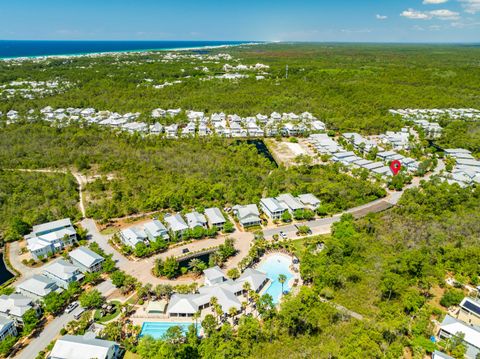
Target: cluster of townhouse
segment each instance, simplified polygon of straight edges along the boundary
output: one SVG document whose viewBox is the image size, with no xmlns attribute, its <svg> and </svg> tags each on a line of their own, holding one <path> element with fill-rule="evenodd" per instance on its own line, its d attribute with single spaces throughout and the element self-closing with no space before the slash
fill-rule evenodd
<svg viewBox="0 0 480 359">
<path fill-rule="evenodd" d="M 471 151 L 464 149 L 459 148 L 455 149 L 445 149 L 444 151 L 445 155 L 454 159 L 455 161 L 455 165 L 451 173 L 444 174 L 443 178 L 450 183 L 456 183 L 463 187 L 476 183 L 480 183 L 480 160 L 476 160 L 472 155 Z"/>
<path fill-rule="evenodd" d="M 465 297 L 460 304 L 451 315 L 447 314 L 440 325 L 438 335 L 439 339 L 447 340 L 455 336 L 459 337 L 463 333 L 462 343 L 466 346 L 466 352 L 465 357 L 471 359 L 477 358 L 480 353 L 480 300 L 469 297 Z M 437 358 L 450 358 L 442 353 L 437 353 Z"/>
<path fill-rule="evenodd" d="M 189 110 L 185 112 L 188 124 L 182 125 L 176 123 L 166 126 L 158 122 L 151 124 L 135 121 L 140 117 L 140 113 L 129 113 L 123 114 L 107 111 L 97 111 L 92 108 L 65 108 L 54 109 L 48 106 L 40 110 L 40 119 L 57 124 L 82 121 L 91 124 L 96 124 L 133 133 L 160 135 L 170 138 L 205 136 L 215 135 L 225 137 L 270 137 L 279 135 L 284 136 L 295 136 L 312 132 L 317 132 L 326 130 L 325 124 L 307 111 L 299 115 L 292 113 L 281 113 L 274 112 L 268 116 L 260 114 L 253 116 L 242 117 L 236 114 L 228 115 L 221 113 L 215 113 L 209 116 L 202 112 Z M 182 109 L 154 109 L 151 113 L 152 119 L 158 119 L 182 115 Z M 8 124 L 17 121 L 22 117 L 16 110 L 10 110 L 6 115 Z M 34 119 L 39 116 L 32 110 L 27 113 L 27 119 Z"/>
<path fill-rule="evenodd" d="M 210 117 L 203 112 L 190 110 L 185 112 L 188 122 L 182 129 L 178 124 L 174 124 L 164 127 L 158 123 L 155 126 L 156 134 L 165 133 L 165 137 L 172 138 L 197 136 L 206 136 L 214 134 L 224 137 L 268 137 L 280 135 L 287 136 L 294 136 L 313 131 L 325 131 L 325 124 L 310 113 L 306 112 L 299 115 L 292 113 L 281 113 L 274 112 L 268 116 L 261 114 L 254 116 L 242 117 L 236 114 L 231 115 L 227 115 L 223 113 L 213 113 Z M 154 109 L 151 114 L 153 118 L 171 117 L 178 115 L 181 111 L 180 109 L 172 110 Z"/>
<path fill-rule="evenodd" d="M 217 266 L 204 270 L 205 279 L 204 286 L 200 287 L 196 293 L 192 294 L 173 294 L 168 304 L 167 310 L 167 315 L 171 317 L 192 317 L 198 312 L 211 306 L 211 299 L 216 298 L 218 304 L 224 313 L 228 313 L 231 308 L 235 308 L 239 312 L 242 307 L 242 301 L 238 298 L 245 293 L 245 283 L 248 282 L 250 289 L 258 293 L 263 289 L 268 282 L 266 273 L 250 268 L 248 268 L 235 280 L 227 279 L 223 271 Z"/>
<path fill-rule="evenodd" d="M 32 99 L 60 93 L 70 88 L 73 84 L 67 81 L 51 80 L 53 81 L 12 81 L 7 84 L 0 85 L 0 95 L 7 99 L 13 98 L 17 96 L 27 99 Z"/>
<path fill-rule="evenodd" d="M 431 119 L 433 120 L 441 118 L 460 119 L 465 119 L 480 120 L 480 110 L 475 109 L 471 108 L 449 108 L 447 109 L 402 109 L 390 110 L 390 114 L 399 115 L 406 119 L 424 119 L 428 120 Z"/>
<path fill-rule="evenodd" d="M 263 213 L 272 220 L 279 220 L 286 211 L 292 214 L 299 210 L 310 210 L 314 211 L 320 206 L 320 200 L 312 194 L 302 194 L 296 197 L 287 192 L 276 197 L 262 198 L 260 201 L 260 207 Z M 246 205 L 237 205 L 232 208 L 233 213 L 241 226 L 245 228 L 256 226 L 260 226 L 262 222 L 260 210 L 256 204 L 248 204 Z"/>
<path fill-rule="evenodd" d="M 382 151 L 377 153 L 377 159 L 381 161 L 373 161 L 365 159 L 359 156 L 355 152 L 345 150 L 340 144 L 326 134 L 311 134 L 308 139 L 309 143 L 321 154 L 331 155 L 330 160 L 334 162 L 338 162 L 348 167 L 366 169 L 374 175 L 387 176 L 393 175 L 388 164 L 394 160 L 399 160 L 408 171 L 413 173 L 418 169 L 419 163 L 411 158 L 408 158 L 393 151 Z M 366 139 L 362 136 L 356 133 L 346 133 L 342 135 L 347 141 L 351 142 L 356 150 L 364 154 L 368 153 L 373 148 L 378 146 L 374 141 Z"/>
<path fill-rule="evenodd" d="M 44 297 L 52 293 L 59 293 L 68 288 L 70 283 L 79 281 L 83 279 L 86 272 L 97 272 L 101 270 L 104 258 L 86 247 L 81 246 L 69 253 L 68 261 L 63 259 L 59 259 L 46 266 L 43 270 L 41 274 L 35 274 L 29 278 L 17 285 L 13 294 L 0 296 L 0 341 L 10 335 L 17 335 L 17 328 L 22 326 L 25 313 L 31 309 L 35 310 L 39 317 L 41 313 L 40 304 Z M 54 222 L 48 223 L 34 227 L 34 230 L 27 240 L 46 240 L 51 250 L 56 251 L 60 249 L 60 246 L 56 246 L 58 238 L 64 235 L 70 235 L 69 220 L 61 220 Z M 33 256 L 39 255 L 37 247 L 29 247 Z"/>
<path fill-rule="evenodd" d="M 134 247 L 139 243 L 143 243 L 148 245 L 150 241 L 154 241 L 160 238 L 166 240 L 170 240 L 170 233 L 177 238 L 181 238 L 186 231 L 194 229 L 198 227 L 206 229 L 209 228 L 215 228 L 218 230 L 223 230 L 224 226 L 227 221 L 221 210 L 216 207 L 206 208 L 203 214 L 196 211 L 190 212 L 185 215 L 185 219 L 180 213 L 165 215 L 163 219 L 166 225 L 157 219 L 144 223 L 143 228 L 131 227 L 120 231 L 119 237 L 123 244 L 130 247 Z"/>
</svg>

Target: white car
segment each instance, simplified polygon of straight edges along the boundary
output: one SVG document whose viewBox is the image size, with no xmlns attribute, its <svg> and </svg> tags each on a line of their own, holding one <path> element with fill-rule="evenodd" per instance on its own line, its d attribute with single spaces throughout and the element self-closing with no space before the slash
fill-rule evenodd
<svg viewBox="0 0 480 359">
<path fill-rule="evenodd" d="M 70 303 L 66 308 L 65 311 L 65 313 L 69 313 L 73 311 L 74 309 L 78 307 L 79 303 L 75 301 L 75 302 Z"/>
<path fill-rule="evenodd" d="M 280 231 L 279 234 L 282 239 L 287 239 L 287 235 L 282 231 Z"/>
</svg>

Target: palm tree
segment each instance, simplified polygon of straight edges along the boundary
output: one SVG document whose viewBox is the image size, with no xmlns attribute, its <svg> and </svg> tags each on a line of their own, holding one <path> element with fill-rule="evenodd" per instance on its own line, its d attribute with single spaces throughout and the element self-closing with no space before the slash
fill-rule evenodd
<svg viewBox="0 0 480 359">
<path fill-rule="evenodd" d="M 241 305 L 242 312 L 245 312 L 246 315 L 246 309 L 248 305 L 249 304 L 245 301 L 243 301 L 242 300 Z"/>
<path fill-rule="evenodd" d="M 287 279 L 286 275 L 282 274 L 279 274 L 278 279 L 279 283 L 280 282 L 282 286 L 282 295 L 284 292 L 284 283 L 285 283 Z"/>
<path fill-rule="evenodd" d="M 193 259 L 189 261 L 189 267 L 194 273 L 199 274 L 201 271 L 200 267 L 202 263 L 202 261 L 201 260 L 197 258 L 193 258 Z"/>
<path fill-rule="evenodd" d="M 233 318 L 237 315 L 238 311 L 235 307 L 231 307 L 230 309 L 229 307 L 229 315 Z"/>
<path fill-rule="evenodd" d="M 246 297 L 248 303 L 248 294 L 251 288 L 250 282 L 246 281 L 245 281 L 243 285 L 243 289 L 246 294 Z"/>
<path fill-rule="evenodd" d="M 223 315 L 223 311 L 221 306 L 217 304 L 216 303 L 214 310 L 215 308 L 215 314 L 217 315 L 217 319 L 221 317 Z"/>
<path fill-rule="evenodd" d="M 198 324 L 197 322 L 201 315 L 201 312 L 200 311 L 196 311 L 193 316 L 193 318 L 195 321 L 195 330 L 197 330 Z"/>
</svg>

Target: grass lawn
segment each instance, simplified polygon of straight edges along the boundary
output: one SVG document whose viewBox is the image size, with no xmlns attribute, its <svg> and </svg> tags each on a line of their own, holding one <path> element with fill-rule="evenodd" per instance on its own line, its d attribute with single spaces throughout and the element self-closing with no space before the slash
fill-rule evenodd
<svg viewBox="0 0 480 359">
<path fill-rule="evenodd" d="M 104 323 L 109 321 L 117 317 L 120 313 L 120 304 L 122 304 L 118 301 L 112 301 L 107 304 L 114 305 L 115 305 L 115 311 L 103 317 L 100 316 L 101 310 L 99 309 L 96 310 L 94 316 L 94 320 L 100 323 Z"/>
<path fill-rule="evenodd" d="M 137 354 L 127 351 L 125 354 L 124 359 L 140 359 L 141 357 Z"/>
</svg>

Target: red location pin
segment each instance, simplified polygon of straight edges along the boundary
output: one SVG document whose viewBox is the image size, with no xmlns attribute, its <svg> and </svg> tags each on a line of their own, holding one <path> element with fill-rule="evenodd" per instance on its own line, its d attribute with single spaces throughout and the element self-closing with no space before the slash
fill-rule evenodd
<svg viewBox="0 0 480 359">
<path fill-rule="evenodd" d="M 390 168 L 393 174 L 393 175 L 397 175 L 399 172 L 401 168 L 401 162 L 399 160 L 395 160 L 390 163 Z"/>
</svg>

